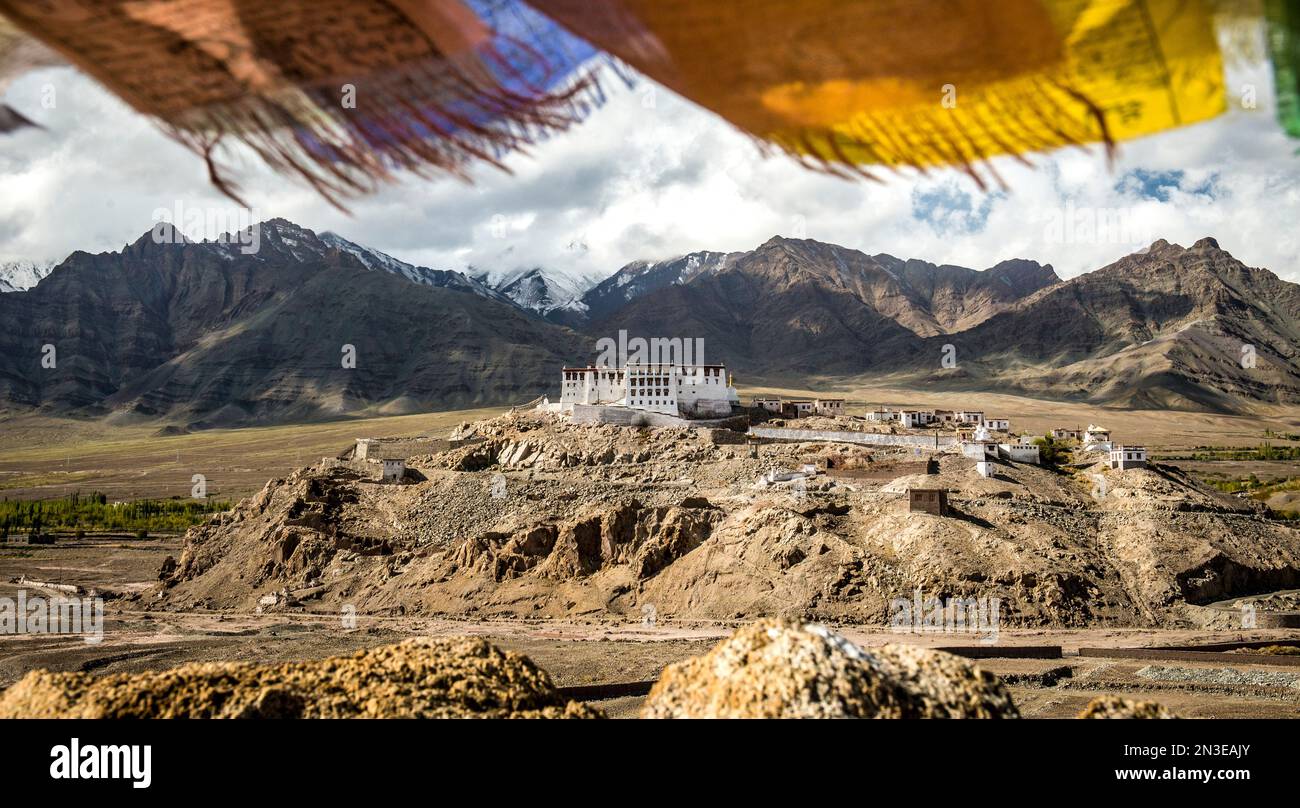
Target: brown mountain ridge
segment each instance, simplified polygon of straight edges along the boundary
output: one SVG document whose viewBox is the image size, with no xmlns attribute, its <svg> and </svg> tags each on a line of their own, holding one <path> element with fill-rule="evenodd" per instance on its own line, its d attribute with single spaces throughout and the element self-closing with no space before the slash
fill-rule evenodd
<svg viewBox="0 0 1300 808">
<path fill-rule="evenodd" d="M 5 411 L 160 418 L 194 427 L 273 422 L 515 403 L 554 391 L 561 366 L 594 358 L 596 340 L 626 329 L 631 336 L 703 338 L 707 361 L 722 361 L 751 381 L 808 377 L 877 380 L 942 389 L 999 391 L 1119 406 L 1227 412 L 1300 401 L 1300 287 L 1236 260 L 1209 237 L 1187 248 L 1161 241 L 1096 271 L 1062 281 L 1048 265 L 1015 258 L 980 271 L 859 251 L 811 240 L 774 237 L 750 252 L 696 253 L 662 262 L 632 262 L 587 292 L 560 325 L 459 273 L 412 267 L 375 251 L 277 219 L 262 224 L 262 247 L 252 256 L 225 245 L 144 237 L 114 253 L 74 253 L 31 290 L 0 295 L 0 405 Z M 350 344 L 357 354 L 356 368 L 343 367 L 340 352 Z M 57 350 L 57 366 L 43 366 L 46 344 Z"/>
</svg>

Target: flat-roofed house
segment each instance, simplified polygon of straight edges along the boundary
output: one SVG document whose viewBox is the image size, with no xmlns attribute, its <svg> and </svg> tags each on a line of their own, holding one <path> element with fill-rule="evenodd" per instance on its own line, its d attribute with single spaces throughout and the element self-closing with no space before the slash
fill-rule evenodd
<svg viewBox="0 0 1300 808">
<path fill-rule="evenodd" d="M 1111 441 L 1111 430 L 1090 424 L 1083 434 L 1083 442 L 1086 444 L 1105 443 Z"/>
<path fill-rule="evenodd" d="M 923 512 L 938 516 L 944 516 L 947 512 L 947 491 L 942 489 L 930 489 L 912 488 L 908 490 L 909 502 L 909 512 Z"/>
<path fill-rule="evenodd" d="M 998 445 L 1000 458 L 1016 462 L 1038 464 L 1040 463 L 1040 450 L 1037 445 L 1029 444 L 1020 444 L 1002 443 Z"/>
<path fill-rule="evenodd" d="M 991 431 L 1000 432 L 1009 432 L 1010 428 L 1009 419 L 1003 418 L 989 418 L 984 420 L 984 426 Z"/>
<path fill-rule="evenodd" d="M 961 452 L 965 456 L 979 461 L 996 460 L 999 455 L 997 442 L 989 440 L 971 440 L 960 443 Z"/>
<path fill-rule="evenodd" d="M 1144 446 L 1116 445 L 1109 450 L 1109 465 L 1111 469 L 1124 470 L 1135 468 L 1145 468 L 1147 464 L 1147 451 Z"/>
<path fill-rule="evenodd" d="M 982 425 L 984 421 L 984 413 L 981 411 L 969 411 L 963 410 L 954 412 L 954 418 L 957 423 L 972 424 Z"/>
<path fill-rule="evenodd" d="M 898 420 L 905 428 L 917 428 L 925 425 L 929 423 L 933 417 L 932 413 L 923 411 L 907 410 L 901 410 L 898 414 Z"/>
<path fill-rule="evenodd" d="M 780 397 L 757 396 L 752 399 L 751 407 L 757 409 L 762 409 L 766 411 L 778 414 L 782 412 L 782 401 Z"/>
<path fill-rule="evenodd" d="M 382 479 L 386 482 L 398 482 L 402 480 L 405 474 L 406 463 L 405 458 L 399 457 L 386 457 L 382 459 Z"/>
<path fill-rule="evenodd" d="M 782 412 L 786 417 L 795 418 L 806 417 L 812 415 L 814 411 L 814 404 L 812 400 L 790 400 L 783 402 Z"/>
<path fill-rule="evenodd" d="M 831 417 L 843 416 L 845 400 L 841 398 L 834 398 L 828 399 L 818 398 L 813 401 L 815 414 Z"/>
</svg>

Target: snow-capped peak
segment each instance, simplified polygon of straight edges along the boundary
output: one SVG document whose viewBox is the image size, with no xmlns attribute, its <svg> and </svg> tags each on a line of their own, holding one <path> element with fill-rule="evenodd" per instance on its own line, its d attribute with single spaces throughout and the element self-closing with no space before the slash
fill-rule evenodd
<svg viewBox="0 0 1300 808">
<path fill-rule="evenodd" d="M 352 255 L 367 269 L 387 272 L 398 275 L 419 284 L 470 292 L 479 296 L 504 302 L 512 301 L 478 279 L 457 271 L 432 269 L 408 263 L 375 249 L 354 243 L 332 232 L 326 231 L 318 235 L 321 242 L 330 247 Z"/>
<path fill-rule="evenodd" d="M 0 262 L 0 293 L 21 291 L 34 287 L 52 271 L 57 264 L 55 261 L 42 261 L 20 260 L 8 262 Z"/>
</svg>

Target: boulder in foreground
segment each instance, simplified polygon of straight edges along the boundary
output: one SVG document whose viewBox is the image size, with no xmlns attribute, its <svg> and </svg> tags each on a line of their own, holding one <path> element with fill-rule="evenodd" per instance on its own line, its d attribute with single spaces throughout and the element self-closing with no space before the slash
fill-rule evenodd
<svg viewBox="0 0 1300 808">
<path fill-rule="evenodd" d="M 822 627 L 779 620 L 764 620 L 745 626 L 706 654 L 668 667 L 652 690 L 643 709 L 642 718 L 1013 718 L 1020 717 L 1005 686 L 994 676 L 954 655 L 907 645 L 890 645 L 864 650 Z"/>
<path fill-rule="evenodd" d="M 1113 694 L 1095 697 L 1079 714 L 1077 718 L 1086 719 L 1174 719 L 1179 717 L 1164 706 L 1156 702 L 1131 700 Z"/>
<path fill-rule="evenodd" d="M 351 656 L 267 666 L 228 662 L 188 664 L 166 671 L 96 676 L 35 670 L 0 695 L 0 718 L 603 718 L 599 710 L 562 698 L 545 672 L 524 655 L 503 651 L 479 638 L 416 639 L 359 652 Z"/>
</svg>

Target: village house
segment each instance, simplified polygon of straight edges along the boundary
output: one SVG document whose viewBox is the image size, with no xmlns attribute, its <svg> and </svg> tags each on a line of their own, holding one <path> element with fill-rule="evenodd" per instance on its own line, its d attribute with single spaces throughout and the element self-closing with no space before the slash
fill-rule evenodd
<svg viewBox="0 0 1300 808">
<path fill-rule="evenodd" d="M 1109 465 L 1110 469 L 1125 470 L 1135 468 L 1145 468 L 1147 464 L 1147 451 L 1144 446 L 1116 445 L 1111 448 L 1109 454 Z"/>
<path fill-rule="evenodd" d="M 993 462 L 985 460 L 981 460 L 976 463 L 976 470 L 979 475 L 984 478 L 991 478 L 995 476 L 995 466 Z"/>
<path fill-rule="evenodd" d="M 908 428 L 918 428 L 929 424 L 933 417 L 932 413 L 924 411 L 912 410 L 900 410 L 898 413 L 898 420 L 903 427 Z"/>
<path fill-rule="evenodd" d="M 845 401 L 841 398 L 826 399 L 819 398 L 814 400 L 813 405 L 813 409 L 816 414 L 831 417 L 838 417 L 844 415 L 844 407 Z"/>
<path fill-rule="evenodd" d="M 404 478 L 406 466 L 405 458 L 397 457 L 386 457 L 382 459 L 382 479 L 386 482 L 399 482 Z"/>
<path fill-rule="evenodd" d="M 939 516 L 946 516 L 948 503 L 946 490 L 940 489 L 930 489 L 912 488 L 908 490 L 909 502 L 909 513 L 921 512 Z"/>
<path fill-rule="evenodd" d="M 733 405 L 739 406 L 739 398 L 723 365 L 629 364 L 622 367 L 566 367 L 562 369 L 562 384 L 559 410 L 572 412 L 574 405 L 601 405 L 634 409 L 680 417 L 687 416 L 707 418 L 729 416 Z"/>
<path fill-rule="evenodd" d="M 1055 440 L 1083 440 L 1084 431 L 1079 428 L 1072 429 L 1064 428 L 1053 428 L 1050 432 L 1051 437 Z"/>
<path fill-rule="evenodd" d="M 356 441 L 356 447 L 353 455 L 353 459 L 363 461 L 370 460 L 370 454 L 379 444 L 378 440 L 366 438 L 358 438 Z"/>
<path fill-rule="evenodd" d="M 963 455 L 978 461 L 995 460 L 999 457 L 997 442 L 989 440 L 962 441 L 960 448 Z"/>
<path fill-rule="evenodd" d="M 991 431 L 998 432 L 1010 432 L 1010 426 L 1009 419 L 1001 418 L 989 418 L 984 421 L 984 426 Z"/>
<path fill-rule="evenodd" d="M 935 409 L 933 412 L 933 420 L 941 424 L 951 424 L 955 422 L 955 414 L 952 410 L 942 409 Z"/>
<path fill-rule="evenodd" d="M 782 410 L 782 402 L 780 397 L 756 396 L 751 400 L 751 407 L 757 409 L 762 409 L 769 412 L 780 414 Z"/>
<path fill-rule="evenodd" d="M 1083 449 L 1090 452 L 1109 453 L 1114 447 L 1109 430 L 1091 424 L 1083 435 Z"/>
<path fill-rule="evenodd" d="M 782 413 L 785 417 L 792 418 L 806 417 L 813 414 L 814 410 L 814 402 L 811 400 L 789 400 L 782 403 Z"/>
<path fill-rule="evenodd" d="M 1090 424 L 1084 433 L 1083 440 L 1085 444 L 1102 443 L 1111 441 L 1111 434 L 1110 430 L 1094 425 Z"/>
<path fill-rule="evenodd" d="M 982 425 L 984 421 L 984 413 L 981 411 L 967 411 L 963 410 L 954 412 L 954 419 L 957 423 Z"/>
<path fill-rule="evenodd" d="M 865 415 L 866 420 L 872 422 L 891 422 L 897 420 L 898 412 L 886 407 L 881 407 L 877 409 L 868 411 Z"/>
<path fill-rule="evenodd" d="M 1016 462 L 1036 464 L 1040 464 L 1040 450 L 1037 445 L 1020 443 L 1016 444 L 1002 443 L 998 445 L 999 458 Z"/>
</svg>

